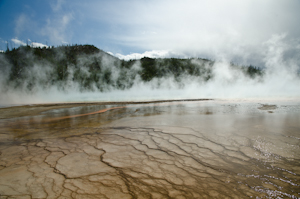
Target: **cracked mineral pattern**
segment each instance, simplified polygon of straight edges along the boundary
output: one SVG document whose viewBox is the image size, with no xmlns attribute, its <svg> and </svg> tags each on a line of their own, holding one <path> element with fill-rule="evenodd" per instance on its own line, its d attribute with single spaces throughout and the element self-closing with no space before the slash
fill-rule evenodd
<svg viewBox="0 0 300 199">
<path fill-rule="evenodd" d="M 261 105 L 257 103 L 246 104 L 213 102 L 195 102 L 136 105 L 118 109 L 113 109 L 97 114 L 85 114 L 110 107 L 102 106 L 86 106 L 63 109 L 55 109 L 44 112 L 40 115 L 0 120 L 0 198 L 123 198 L 278 198 L 300 198 L 300 152 L 299 148 L 300 138 L 300 114 L 299 105 L 278 105 L 271 111 L 258 109 Z M 79 117 L 68 117 L 76 114 Z"/>
</svg>

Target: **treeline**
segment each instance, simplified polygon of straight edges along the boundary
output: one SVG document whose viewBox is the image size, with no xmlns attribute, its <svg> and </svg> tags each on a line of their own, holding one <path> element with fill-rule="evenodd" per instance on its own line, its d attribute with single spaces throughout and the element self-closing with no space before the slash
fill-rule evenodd
<svg viewBox="0 0 300 199">
<path fill-rule="evenodd" d="M 62 90 L 67 90 L 72 87 L 76 87 L 81 91 L 108 91 L 112 89 L 120 89 L 122 90 L 131 88 L 135 83 L 140 82 L 148 83 L 156 81 L 157 87 L 161 86 L 159 81 L 168 78 L 174 80 L 174 84 L 183 85 L 186 78 L 195 78 L 202 82 L 207 82 L 214 78 L 213 70 L 215 62 L 211 60 L 198 58 L 194 59 L 160 58 L 151 58 L 145 57 L 139 60 L 131 60 L 127 61 L 119 59 L 99 49 L 92 45 L 73 45 L 71 46 L 64 46 L 45 48 L 33 48 L 29 46 L 21 46 L 16 49 L 8 50 L 4 53 L 0 53 L 0 74 L 2 89 L 6 90 L 13 89 L 19 89 L 34 92 L 37 88 L 47 89 L 54 86 Z M 247 78 L 255 78 L 263 76 L 263 71 L 259 68 L 252 66 L 238 66 L 231 63 L 231 67 L 242 72 Z"/>
</svg>

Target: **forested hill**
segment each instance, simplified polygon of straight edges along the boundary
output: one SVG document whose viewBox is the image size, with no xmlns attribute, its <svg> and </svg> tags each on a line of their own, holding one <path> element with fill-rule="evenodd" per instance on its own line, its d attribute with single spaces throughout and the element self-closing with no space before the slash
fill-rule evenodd
<svg viewBox="0 0 300 199">
<path fill-rule="evenodd" d="M 74 45 L 70 46 L 64 46 L 44 48 L 33 48 L 29 46 L 21 46 L 16 49 L 8 50 L 0 54 L 0 75 L 1 91 L 5 92 L 9 90 L 22 90 L 28 92 L 34 92 L 39 89 L 48 89 L 54 87 L 60 90 L 77 89 L 80 91 L 100 91 L 102 92 L 117 89 L 122 90 L 131 88 L 134 84 L 141 83 L 151 83 L 153 87 L 158 88 L 163 86 L 166 79 L 178 88 L 182 88 L 189 85 L 187 79 L 192 79 L 202 84 L 209 81 L 213 80 L 214 75 L 215 62 L 210 60 L 197 58 L 189 59 L 165 58 L 151 58 L 145 57 L 139 60 L 131 60 L 129 61 L 121 60 L 99 49 L 92 45 Z M 241 76 L 251 79 L 260 78 L 264 75 L 261 69 L 251 66 L 238 66 L 230 63 L 230 68 L 235 71 L 238 71 Z"/>
</svg>

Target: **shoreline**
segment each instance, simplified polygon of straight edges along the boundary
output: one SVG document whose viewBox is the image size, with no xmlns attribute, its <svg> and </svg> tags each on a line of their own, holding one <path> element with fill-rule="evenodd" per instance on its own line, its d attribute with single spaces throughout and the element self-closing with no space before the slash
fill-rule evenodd
<svg viewBox="0 0 300 199">
<path fill-rule="evenodd" d="M 143 101 L 135 101 L 113 102 L 77 102 L 57 103 L 35 104 L 19 105 L 4 107 L 0 107 L 0 120 L 3 119 L 8 119 L 27 116 L 33 116 L 41 114 L 43 112 L 48 111 L 54 109 L 65 108 L 69 108 L 82 106 L 99 105 L 121 105 L 144 104 L 166 103 L 173 102 L 177 102 L 206 101 L 210 101 L 214 99 L 182 99 L 180 100 L 165 100 Z"/>
<path fill-rule="evenodd" d="M 262 110 L 269 109 L 271 105 L 273 110 L 274 106 L 296 105 L 294 104 L 300 105 L 300 99 L 277 99 L 279 98 L 273 99 L 255 99 L 251 98 L 247 99 L 226 99 L 200 98 L 198 99 L 177 99 L 159 100 L 137 101 L 111 101 L 89 102 L 70 102 L 52 103 L 30 104 L 21 104 L 17 105 L 17 104 L 9 106 L 3 107 L 0 106 L 0 119 L 8 119 L 21 117 L 42 115 L 44 112 L 55 109 L 72 108 L 76 107 L 95 106 L 107 106 L 105 105 L 112 106 L 142 105 L 161 104 L 167 103 L 194 102 L 201 102 L 208 101 L 217 103 L 234 104 L 255 103 L 261 106 L 259 109 Z"/>
<path fill-rule="evenodd" d="M 189 101 L 203 101 L 214 100 L 216 99 L 208 98 L 202 98 L 198 99 L 180 99 L 156 100 L 138 101 L 111 101 L 93 102 L 61 102 L 45 103 L 27 104 L 17 104 L 1 105 L 0 108 L 20 107 L 25 106 L 45 106 L 64 105 L 98 105 L 96 104 L 103 105 L 112 105 L 117 104 L 115 105 L 124 104 L 143 104 L 158 103 L 175 102 L 179 102 L 184 101 L 182 102 Z"/>
</svg>

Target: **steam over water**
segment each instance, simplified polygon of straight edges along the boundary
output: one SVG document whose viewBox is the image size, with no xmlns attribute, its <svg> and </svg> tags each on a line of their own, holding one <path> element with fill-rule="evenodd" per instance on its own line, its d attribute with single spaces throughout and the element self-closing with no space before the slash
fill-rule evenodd
<svg viewBox="0 0 300 199">
<path fill-rule="evenodd" d="M 23 47 L 18 50 L 8 52 L 6 58 L 3 52 L 0 57 L 0 66 L 1 72 L 0 76 L 1 88 L 0 104 L 21 104 L 63 102 L 112 101 L 140 101 L 174 99 L 221 98 L 239 99 L 252 98 L 260 99 L 299 98 L 300 94 L 299 58 L 295 54 L 300 50 L 284 40 L 284 35 L 275 35 L 263 44 L 263 58 L 258 64 L 259 69 L 251 73 L 247 67 L 252 63 L 247 63 L 243 66 L 243 60 L 237 65 L 232 64 L 230 60 L 223 58 L 221 54 L 217 61 L 201 59 L 154 59 L 146 58 L 139 60 L 124 61 L 110 55 L 92 46 L 82 46 L 60 47 L 52 49 L 32 49 Z M 87 51 L 91 54 L 75 54 Z M 16 55 L 22 58 L 14 58 Z M 9 63 L 9 59 L 14 60 Z"/>
<path fill-rule="evenodd" d="M 70 105 L 13 107 L 1 111 L 2 116 L 7 118 L 15 114 L 24 115 L 32 113 L 37 110 L 49 110 L 40 115 L 0 120 L 1 135 L 0 140 L 0 195 L 9 198 L 13 197 L 22 198 L 299 198 L 300 152 L 299 148 L 300 140 L 300 107 L 299 101 L 216 101 L 174 102 L 150 104 L 108 105 Z"/>
</svg>

